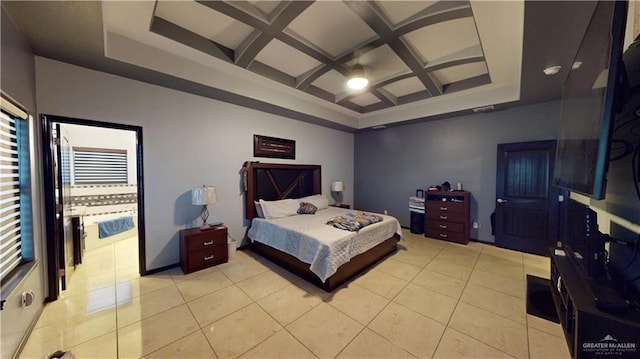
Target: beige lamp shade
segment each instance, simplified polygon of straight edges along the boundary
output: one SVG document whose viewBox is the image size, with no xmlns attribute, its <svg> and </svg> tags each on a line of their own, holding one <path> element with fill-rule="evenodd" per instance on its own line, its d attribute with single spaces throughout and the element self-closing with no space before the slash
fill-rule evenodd
<svg viewBox="0 0 640 359">
<path fill-rule="evenodd" d="M 333 181 L 331 187 L 331 191 L 336 192 L 340 192 L 344 191 L 344 185 L 343 181 L 337 180 L 338 181 Z"/>
<path fill-rule="evenodd" d="M 200 187 L 192 188 L 192 205 L 207 205 L 212 204 L 216 202 L 216 194 L 215 187 L 211 186 L 204 186 Z"/>
</svg>

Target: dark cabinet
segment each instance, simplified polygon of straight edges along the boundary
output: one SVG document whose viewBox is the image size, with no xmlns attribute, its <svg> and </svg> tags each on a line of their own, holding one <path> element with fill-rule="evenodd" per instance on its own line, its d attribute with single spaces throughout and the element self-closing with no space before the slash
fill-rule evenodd
<svg viewBox="0 0 640 359">
<path fill-rule="evenodd" d="M 427 191 L 425 201 L 425 236 L 454 242 L 464 244 L 468 244 L 470 237 L 470 193 L 466 191 L 437 192 L 431 191 Z"/>
</svg>

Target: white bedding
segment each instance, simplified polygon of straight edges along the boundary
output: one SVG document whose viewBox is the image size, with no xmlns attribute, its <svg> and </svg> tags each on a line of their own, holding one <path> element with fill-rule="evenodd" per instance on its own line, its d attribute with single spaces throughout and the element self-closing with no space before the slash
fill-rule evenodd
<svg viewBox="0 0 640 359">
<path fill-rule="evenodd" d="M 325 223 L 338 215 L 356 211 L 332 207 L 318 211 L 312 215 L 306 214 L 272 219 L 254 218 L 247 235 L 250 239 L 267 245 L 298 258 L 302 262 L 310 264 L 310 270 L 317 275 L 323 282 L 337 271 L 338 267 L 347 262 L 356 255 L 363 253 L 380 243 L 396 234 L 402 236 L 400 223 L 392 216 L 379 214 L 383 219 L 383 221 L 369 225 L 356 232 L 352 232 L 336 228 Z"/>
</svg>

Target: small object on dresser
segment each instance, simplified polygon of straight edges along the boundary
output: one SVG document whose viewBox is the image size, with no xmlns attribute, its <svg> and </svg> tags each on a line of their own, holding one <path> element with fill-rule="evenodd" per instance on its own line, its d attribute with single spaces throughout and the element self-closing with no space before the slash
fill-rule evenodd
<svg viewBox="0 0 640 359">
<path fill-rule="evenodd" d="M 330 205 L 334 207 L 346 209 L 350 209 L 350 205 L 349 204 L 339 203 L 333 203 L 335 204 Z"/>
</svg>

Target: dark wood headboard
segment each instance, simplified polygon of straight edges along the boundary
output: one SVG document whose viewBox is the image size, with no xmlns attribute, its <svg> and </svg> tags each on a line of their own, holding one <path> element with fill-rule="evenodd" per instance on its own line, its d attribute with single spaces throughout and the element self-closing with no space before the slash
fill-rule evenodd
<svg viewBox="0 0 640 359">
<path fill-rule="evenodd" d="M 276 164 L 253 162 L 245 162 L 243 169 L 245 197 L 245 204 L 246 218 L 249 219 L 256 217 L 254 201 L 261 199 L 266 200 L 277 200 L 291 198 L 299 198 L 316 194 L 321 194 L 321 165 Z"/>
</svg>

